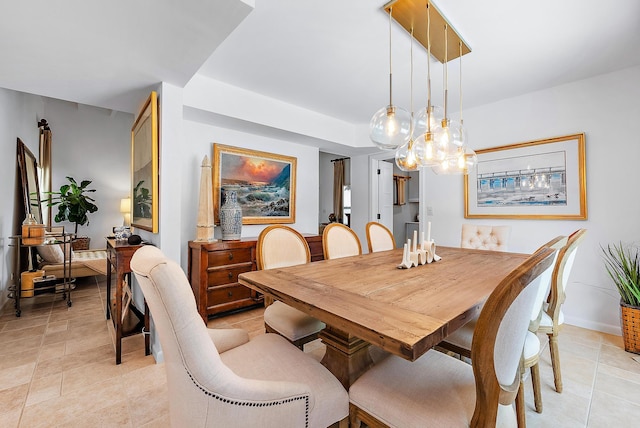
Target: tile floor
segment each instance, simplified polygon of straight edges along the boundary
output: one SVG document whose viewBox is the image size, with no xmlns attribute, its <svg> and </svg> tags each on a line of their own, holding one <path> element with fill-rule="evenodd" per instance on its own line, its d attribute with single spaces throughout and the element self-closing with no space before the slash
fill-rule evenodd
<svg viewBox="0 0 640 428">
<path fill-rule="evenodd" d="M 23 316 L 16 319 L 11 301 L 0 314 L 0 427 L 98 426 L 155 427 L 169 427 L 166 379 L 163 364 L 156 364 L 152 356 L 145 357 L 142 336 L 138 335 L 123 339 L 122 365 L 116 367 L 112 326 L 104 319 L 105 286 L 104 277 L 82 279 L 73 293 L 73 306 L 69 309 L 59 295 L 44 295 L 22 300 Z M 548 351 L 543 352 L 541 365 L 544 411 L 541 415 L 534 412 L 530 381 L 526 393 L 528 427 L 586 427 L 637 426 L 640 416 L 640 363 L 633 359 L 636 355 L 624 352 L 621 338 L 566 325 L 560 337 L 564 390 L 562 394 L 555 393 Z M 238 327 L 246 329 L 253 336 L 263 333 L 262 310 L 257 309 L 209 321 L 210 327 Z M 320 359 L 323 351 L 322 345 L 314 342 L 305 350 Z"/>
</svg>

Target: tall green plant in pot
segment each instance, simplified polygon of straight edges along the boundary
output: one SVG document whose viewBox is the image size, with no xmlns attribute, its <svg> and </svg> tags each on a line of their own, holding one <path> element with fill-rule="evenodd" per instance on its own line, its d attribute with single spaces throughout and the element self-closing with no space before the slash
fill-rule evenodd
<svg viewBox="0 0 640 428">
<path fill-rule="evenodd" d="M 621 323 L 625 350 L 631 352 L 640 354 L 640 249 L 636 246 L 624 245 L 621 241 L 618 245 L 614 244 L 602 248 L 607 271 L 617 288 L 620 295 L 621 319 Z"/>
<path fill-rule="evenodd" d="M 74 249 L 81 249 L 89 247 L 89 237 L 77 238 L 78 226 L 89 224 L 88 214 L 96 212 L 99 208 L 94 204 L 95 200 L 87 194 L 97 190 L 88 188 L 92 181 L 84 180 L 79 184 L 74 178 L 67 176 L 69 183 L 61 186 L 59 192 L 50 192 L 52 198 L 48 205 L 58 207 L 58 211 L 54 218 L 56 222 L 68 221 L 75 224 L 75 228 L 74 232 L 77 240 L 83 243 L 74 245 Z"/>
</svg>

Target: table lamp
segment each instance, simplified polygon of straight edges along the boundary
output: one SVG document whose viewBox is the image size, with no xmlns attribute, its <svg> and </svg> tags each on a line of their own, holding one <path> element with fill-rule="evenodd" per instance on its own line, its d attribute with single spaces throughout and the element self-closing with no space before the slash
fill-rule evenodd
<svg viewBox="0 0 640 428">
<path fill-rule="evenodd" d="M 131 203 L 131 199 L 129 198 L 123 198 L 120 202 L 120 211 L 123 215 L 124 219 L 123 226 L 128 227 L 130 227 L 130 217 Z"/>
</svg>

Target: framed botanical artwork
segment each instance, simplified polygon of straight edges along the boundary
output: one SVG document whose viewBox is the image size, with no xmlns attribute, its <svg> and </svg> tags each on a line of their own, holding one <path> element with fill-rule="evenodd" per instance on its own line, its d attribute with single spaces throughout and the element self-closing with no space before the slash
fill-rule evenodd
<svg viewBox="0 0 640 428">
<path fill-rule="evenodd" d="M 229 191 L 236 191 L 237 200 L 242 209 L 243 224 L 290 223 L 295 223 L 296 167 L 297 159 L 293 157 L 223 145 L 217 143 L 213 145 L 214 150 L 213 189 L 214 213 L 215 221 L 219 224 L 219 214 L 224 192 Z"/>
<path fill-rule="evenodd" d="M 131 226 L 155 233 L 158 233 L 158 205 L 159 201 L 158 184 L 158 108 L 157 93 L 153 90 L 142 108 L 133 125 L 131 133 L 131 204 L 132 214 Z"/>
<path fill-rule="evenodd" d="M 476 170 L 465 176 L 464 189 L 465 218 L 557 219 L 576 220 L 587 220 L 585 137 L 582 133 L 547 139 L 477 150 L 478 164 Z"/>
</svg>

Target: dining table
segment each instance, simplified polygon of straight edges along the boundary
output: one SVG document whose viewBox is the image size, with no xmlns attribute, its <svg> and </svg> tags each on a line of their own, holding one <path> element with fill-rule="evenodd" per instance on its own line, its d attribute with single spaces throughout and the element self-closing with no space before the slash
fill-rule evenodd
<svg viewBox="0 0 640 428">
<path fill-rule="evenodd" d="M 294 266 L 247 272 L 238 276 L 240 283 L 274 299 L 279 300 L 324 322 L 326 326 L 319 335 L 327 347 L 322 362 L 341 382 L 348 389 L 353 382 L 373 364 L 369 347 L 374 345 L 389 353 L 414 361 L 457 329 L 478 314 L 489 295 L 508 274 L 528 258 L 528 254 L 446 247 L 438 247 L 436 251 L 440 261 L 404 269 L 398 267 L 403 258 L 403 249 L 398 249 L 322 261 Z"/>
</svg>

